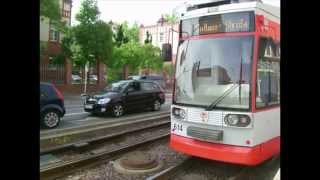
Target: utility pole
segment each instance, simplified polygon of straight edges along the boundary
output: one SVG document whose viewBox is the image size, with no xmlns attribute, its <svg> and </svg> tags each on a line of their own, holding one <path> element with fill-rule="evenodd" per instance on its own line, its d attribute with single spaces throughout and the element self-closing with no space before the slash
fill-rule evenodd
<svg viewBox="0 0 320 180">
<path fill-rule="evenodd" d="M 89 61 L 87 61 L 85 65 L 85 72 L 84 79 L 85 77 L 84 82 L 84 90 L 83 94 L 86 95 L 87 89 L 87 81 L 88 77 L 87 74 L 88 76 L 89 64 L 90 66 Z M 90 54 L 89 56 L 90 58 L 94 58 L 94 55 Z"/>
<path fill-rule="evenodd" d="M 85 77 L 84 82 L 84 90 L 83 94 L 86 94 L 87 86 L 87 76 L 88 70 L 89 62 L 86 62 L 85 67 L 85 72 L 84 79 Z"/>
</svg>

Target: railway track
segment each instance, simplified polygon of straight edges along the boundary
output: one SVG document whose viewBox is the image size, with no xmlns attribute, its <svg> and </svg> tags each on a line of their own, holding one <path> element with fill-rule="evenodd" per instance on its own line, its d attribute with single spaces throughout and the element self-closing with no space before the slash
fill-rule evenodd
<svg viewBox="0 0 320 180">
<path fill-rule="evenodd" d="M 169 137 L 170 121 L 168 117 L 165 121 L 164 119 L 156 123 L 147 124 L 143 127 L 131 128 L 131 129 L 107 135 L 108 136 L 97 137 L 79 145 L 74 144 L 73 146 L 65 146 L 53 149 L 42 153 L 42 156 L 51 156 L 58 157 L 55 162 L 43 164 L 40 168 L 40 179 L 54 179 L 65 175 L 73 172 L 82 168 L 88 168 L 89 166 L 93 166 L 106 161 L 107 160 L 111 160 L 124 153 L 142 145 L 156 141 L 165 138 Z M 65 153 L 67 157 L 71 156 L 75 158 L 64 159 Z M 113 145 L 115 141 L 117 145 Z"/>
<path fill-rule="evenodd" d="M 50 152 L 61 149 L 73 147 L 82 144 L 86 144 L 90 142 L 99 141 L 100 139 L 104 139 L 111 138 L 116 135 L 121 135 L 128 132 L 138 131 L 142 128 L 159 124 L 159 125 L 169 123 L 170 121 L 169 117 L 169 113 L 163 113 L 156 116 L 149 116 L 141 119 L 137 119 L 120 122 L 116 123 L 106 124 L 89 125 L 91 126 L 86 128 L 82 127 L 80 129 L 72 130 L 68 132 L 59 133 L 41 137 L 40 140 L 40 155 Z"/>
<path fill-rule="evenodd" d="M 276 180 L 277 176 L 276 175 L 279 171 L 279 156 L 275 156 L 275 157 L 259 165 L 255 166 L 245 166 L 225 163 L 207 160 L 202 159 L 194 157 L 189 157 L 175 166 L 172 166 L 160 172 L 146 178 L 146 180 L 188 180 L 199 179 L 204 180 L 211 179 L 234 180 Z"/>
</svg>

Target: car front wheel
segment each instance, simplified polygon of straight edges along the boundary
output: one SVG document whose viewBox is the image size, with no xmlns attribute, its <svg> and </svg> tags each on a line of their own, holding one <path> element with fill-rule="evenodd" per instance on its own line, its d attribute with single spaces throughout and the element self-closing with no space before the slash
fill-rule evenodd
<svg viewBox="0 0 320 180">
<path fill-rule="evenodd" d="M 112 109 L 112 113 L 114 117 L 118 117 L 122 116 L 124 112 L 124 108 L 123 107 L 121 104 L 117 104 L 113 106 Z"/>
<path fill-rule="evenodd" d="M 49 129 L 57 127 L 60 122 L 60 115 L 58 111 L 54 110 L 49 110 L 45 111 L 42 115 L 42 125 L 46 128 L 51 128 Z"/>
</svg>

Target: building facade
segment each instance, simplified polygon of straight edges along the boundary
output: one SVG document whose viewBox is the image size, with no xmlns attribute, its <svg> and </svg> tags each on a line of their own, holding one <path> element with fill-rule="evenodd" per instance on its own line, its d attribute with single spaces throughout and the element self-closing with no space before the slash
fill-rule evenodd
<svg viewBox="0 0 320 180">
<path fill-rule="evenodd" d="M 84 68 L 77 68 L 73 67 L 72 60 L 68 59 L 64 59 L 59 63 L 53 62 L 56 56 L 58 56 L 61 52 L 61 42 L 63 38 L 63 34 L 56 29 L 52 23 L 49 18 L 40 17 L 40 48 L 42 48 L 42 55 L 40 58 L 40 79 L 41 81 L 54 83 L 62 92 L 69 93 L 79 93 L 83 91 L 84 72 Z M 90 82 L 87 88 L 89 90 L 87 91 L 100 89 L 104 87 L 106 83 L 104 76 L 105 69 L 105 65 L 101 63 L 96 63 L 98 64 L 90 68 L 90 73 L 94 75 L 92 83 Z M 72 0 L 58 0 L 60 6 L 61 20 L 66 26 L 71 26 L 71 22 Z"/>
</svg>

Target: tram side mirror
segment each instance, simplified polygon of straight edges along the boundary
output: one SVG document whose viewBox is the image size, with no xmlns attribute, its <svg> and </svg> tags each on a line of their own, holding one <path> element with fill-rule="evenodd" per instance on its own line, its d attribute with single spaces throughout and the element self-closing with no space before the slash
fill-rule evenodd
<svg viewBox="0 0 320 180">
<path fill-rule="evenodd" d="M 162 45 L 162 53 L 161 51 L 162 59 L 165 61 L 172 61 L 172 47 L 170 43 L 166 43 Z"/>
</svg>

